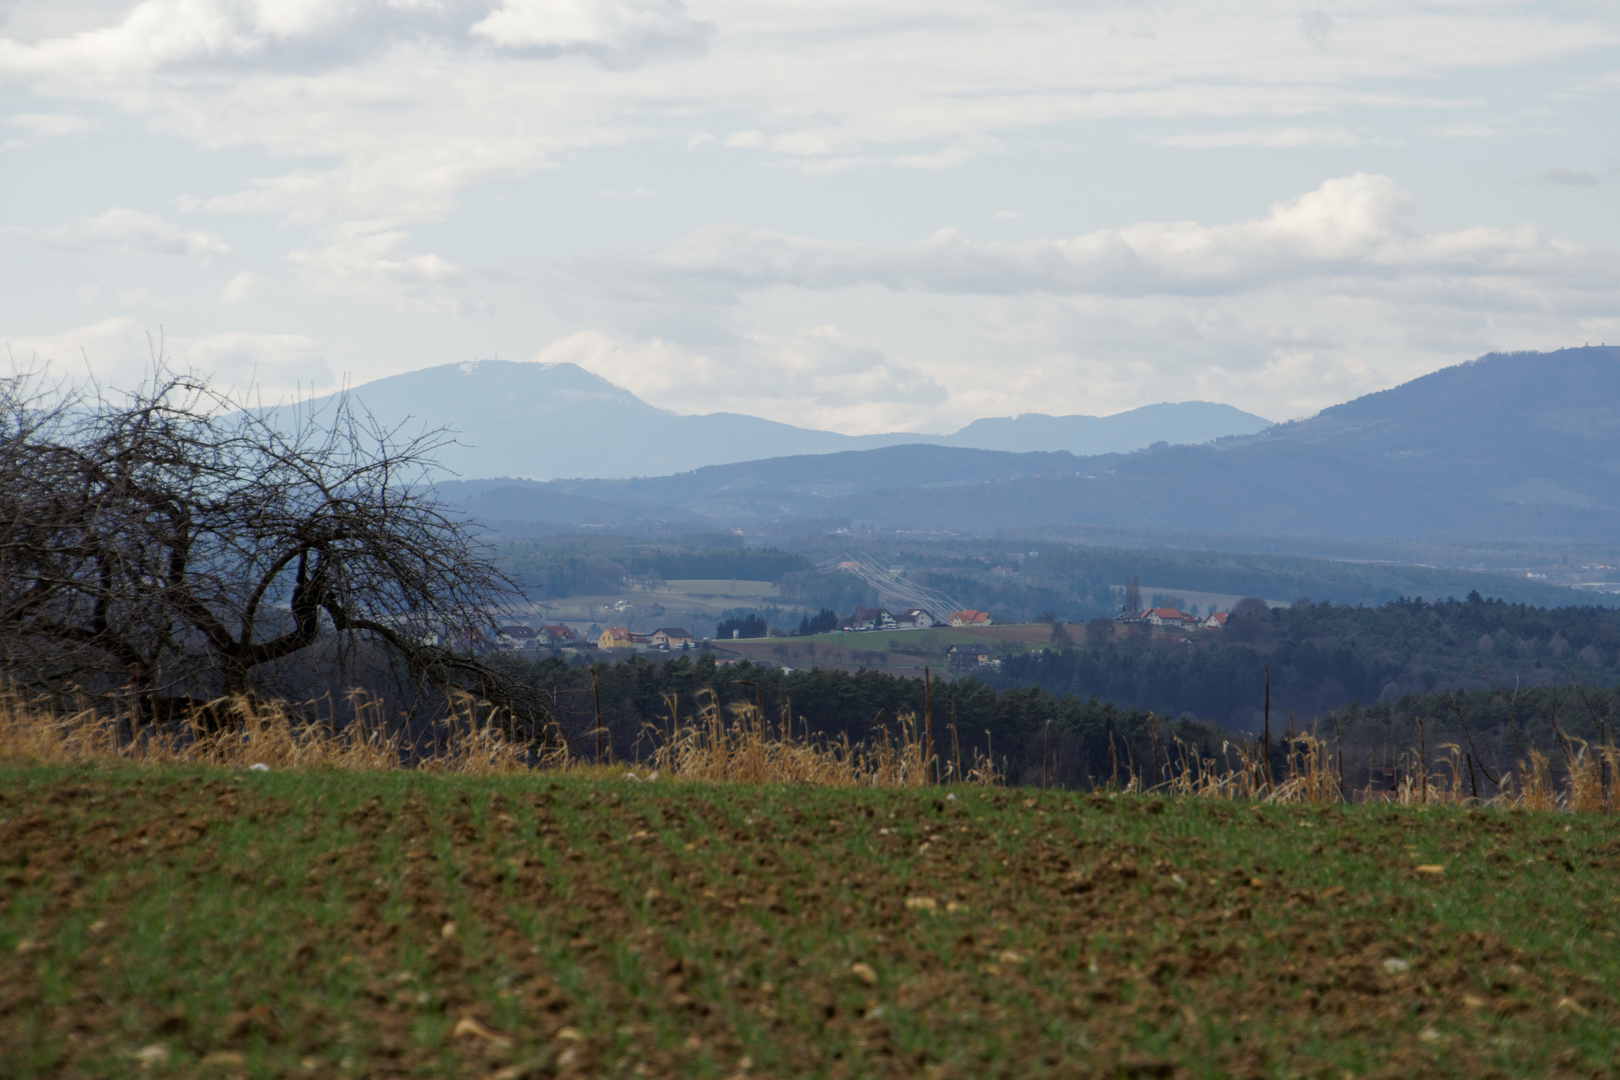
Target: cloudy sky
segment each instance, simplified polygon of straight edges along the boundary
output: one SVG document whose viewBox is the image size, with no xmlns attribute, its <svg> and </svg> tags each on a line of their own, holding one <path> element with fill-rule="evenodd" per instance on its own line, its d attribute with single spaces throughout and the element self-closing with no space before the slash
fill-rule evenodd
<svg viewBox="0 0 1620 1080">
<path fill-rule="evenodd" d="M 1031 412 L 1102 414 L 1161 400 L 1213 399 L 1284 419 L 1490 351 L 1620 340 L 1620 6 L 1612 0 L 1001 0 L 817 0 L 0 0 L 0 332 L 18 363 L 34 357 L 117 384 L 136 379 L 160 330 L 170 355 L 273 397 L 478 357 L 576 362 L 677 412 L 732 410 L 841 431 L 950 430 L 977 416 Z"/>
</svg>

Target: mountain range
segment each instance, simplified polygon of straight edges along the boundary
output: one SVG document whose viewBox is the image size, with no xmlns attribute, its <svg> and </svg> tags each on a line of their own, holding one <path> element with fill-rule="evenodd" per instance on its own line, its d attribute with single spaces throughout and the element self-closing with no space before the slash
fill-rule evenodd
<svg viewBox="0 0 1620 1080">
<path fill-rule="evenodd" d="M 1160 441 L 1198 443 L 1226 435 L 1253 433 L 1270 426 L 1270 421 L 1230 406 L 1205 402 L 1161 403 L 1105 417 L 1041 415 L 980 419 L 952 434 L 891 433 L 856 436 L 806 428 L 734 413 L 682 415 L 660 409 L 576 365 L 488 360 L 427 368 L 364 384 L 348 392 L 388 429 L 449 428 L 458 439 L 441 454 L 441 464 L 457 475 L 471 477 L 506 476 L 535 479 L 658 476 L 715 465 L 791 455 L 817 454 L 919 443 L 1017 452 L 1062 450 L 1081 455 L 1132 451 Z M 330 395 L 303 406 L 317 414 L 333 400 Z"/>
<path fill-rule="evenodd" d="M 447 482 L 441 491 L 462 508 L 499 529 L 570 528 L 584 525 L 682 529 L 841 522 L 885 529 L 983 534 L 1045 526 L 1112 526 L 1201 532 L 1351 537 L 1460 537 L 1489 541 L 1613 541 L 1620 533 L 1620 347 L 1590 347 L 1543 353 L 1492 354 L 1326 410 L 1314 417 L 1208 442 L 1084 457 L 1063 449 L 1021 453 L 915 443 L 714 465 L 670 476 L 542 483 L 507 480 Z"/>
</svg>

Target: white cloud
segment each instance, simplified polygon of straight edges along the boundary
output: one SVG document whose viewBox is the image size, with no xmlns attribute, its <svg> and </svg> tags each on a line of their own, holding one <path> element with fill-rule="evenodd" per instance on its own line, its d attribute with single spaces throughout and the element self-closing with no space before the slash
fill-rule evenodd
<svg viewBox="0 0 1620 1080">
<path fill-rule="evenodd" d="M 506 49 L 568 52 L 578 51 L 618 62 L 664 51 L 684 52 L 702 50 L 713 33 L 713 24 L 691 18 L 680 0 L 504 0 L 497 9 L 471 27 L 470 34 Z"/>
<path fill-rule="evenodd" d="M 1597 187 L 1620 176 L 1620 168 L 1612 168 L 1602 172 L 1564 167 L 1553 167 L 1536 174 L 1533 179 L 1541 183 L 1563 186 L 1586 187 Z"/>
<path fill-rule="evenodd" d="M 1341 126 L 1321 127 L 1307 127 L 1296 126 L 1233 131 L 1205 131 L 1185 132 L 1148 138 L 1158 145 L 1189 148 L 1262 147 L 1277 148 L 1290 148 L 1316 146 L 1334 146 L 1349 147 L 1359 145 L 1361 140 L 1354 132 Z"/>
<path fill-rule="evenodd" d="M 53 375 L 73 380 L 95 377 L 123 388 L 138 384 L 144 370 L 149 367 L 153 353 L 153 342 L 147 338 L 143 327 L 132 317 L 114 317 L 58 334 L 7 337 L 5 345 L 13 357 L 30 365 L 37 363 L 48 364 Z"/>
<path fill-rule="evenodd" d="M 253 391 L 271 401 L 296 392 L 330 388 L 335 383 L 319 343 L 300 335 L 227 332 L 194 339 L 172 336 L 144 326 L 134 318 L 117 317 L 60 333 L 12 338 L 4 342 L 19 361 L 47 363 L 51 373 L 75 382 L 92 377 L 107 391 L 133 389 L 149 377 L 155 357 L 162 356 L 174 367 L 191 367 L 210 374 L 219 387 L 243 394 Z"/>
<path fill-rule="evenodd" d="M 355 231 L 342 234 L 326 247 L 316 251 L 294 251 L 287 256 L 312 290 L 323 294 L 358 299 L 387 306 L 399 311 L 417 311 L 440 314 L 458 314 L 462 309 L 461 300 L 444 292 L 462 281 L 461 270 L 441 257 L 433 254 L 401 255 L 396 252 L 410 237 L 403 231 L 368 233 Z"/>
<path fill-rule="evenodd" d="M 19 113 L 8 117 L 6 123 L 11 126 L 22 128 L 37 136 L 49 137 L 70 135 L 88 130 L 92 126 L 88 120 L 75 115 L 52 113 Z"/>
<path fill-rule="evenodd" d="M 1144 222 L 1063 239 L 978 243 L 948 229 L 916 244 L 893 247 L 839 243 L 731 226 L 700 228 L 665 246 L 576 263 L 568 279 L 598 292 L 594 318 L 702 357 L 697 365 L 638 362 L 635 346 L 623 345 L 594 368 L 669 407 L 686 409 L 713 393 L 741 411 L 857 432 L 901 425 L 939 430 L 981 416 L 1031 411 L 1104 413 L 1157 400 L 1224 399 L 1272 416 L 1298 415 L 1492 349 L 1548 347 L 1573 339 L 1601 340 L 1620 299 L 1620 255 L 1547 237 L 1530 226 L 1418 230 L 1415 200 L 1387 177 L 1357 174 L 1332 180 L 1255 218 L 1228 223 Z M 817 362 L 857 392 L 844 399 L 807 379 Z M 815 310 L 837 330 L 807 331 L 785 320 Z M 926 372 L 926 385 L 907 382 L 915 372 Z"/>
<path fill-rule="evenodd" d="M 1620 305 L 1614 252 L 1561 241 L 1525 224 L 1547 192 L 1518 188 L 1526 205 L 1474 228 L 1420 229 L 1412 198 L 1383 176 L 1347 175 L 1272 208 L 1190 214 L 1183 206 L 1237 206 L 1247 179 L 1226 169 L 1261 147 L 1297 149 L 1254 168 L 1325 169 L 1390 131 L 1484 135 L 1471 117 L 1514 115 L 1511 98 L 1531 94 L 1576 130 L 1614 94 L 1601 73 L 1620 41 L 1620 10 L 1598 3 L 1233 0 L 1219 5 L 879 0 L 392 0 L 77 0 L 20 6 L 0 33 L 0 84 L 16 103 L 0 147 L 22 150 L 98 116 L 122 119 L 66 146 L 112 178 L 134 130 L 209 151 L 208 168 L 142 168 L 186 196 L 173 213 L 266 214 L 279 220 L 249 232 L 286 237 L 287 261 L 310 291 L 364 304 L 277 304 L 282 329 L 347 319 L 333 336 L 372 343 L 358 365 L 374 373 L 445 359 L 462 331 L 437 323 L 499 297 L 504 348 L 554 337 L 673 408 L 734 408 L 852 430 L 988 412 L 1105 411 L 1163 398 L 1224 397 L 1281 416 L 1490 348 L 1620 338 L 1605 322 Z M 214 257 L 229 250 L 223 237 L 124 209 L 51 230 L 42 198 L 0 240 Z M 1072 234 L 1003 243 L 914 224 L 977 218 L 987 235 L 1025 235 L 985 221 L 984 198 L 1054 220 L 1050 192 L 1072 193 L 1074 210 Z M 158 271 L 133 284 L 104 280 L 92 300 L 67 281 L 55 293 L 107 310 L 121 297 L 206 326 L 219 314 L 211 293 L 191 313 Z M 566 206 L 569 194 L 637 199 L 650 248 L 602 252 L 591 234 L 627 236 L 601 205 Z M 1414 139 L 1410 173 L 1434 192 L 1475 179 L 1444 146 Z M 237 303 L 280 271 L 258 263 L 223 285 L 218 300 Z M 576 187 L 536 179 L 498 210 L 511 179 L 575 168 Z M 929 175 L 994 154 L 1017 158 L 962 179 Z M 714 144 L 736 151 L 692 153 L 665 175 L 658 149 Z M 1549 170 L 1543 182 L 1582 185 L 1609 173 Z M 259 349 L 302 371 L 309 354 L 286 344 Z M 866 200 L 858 171 L 882 171 L 882 196 Z M 1158 148 L 1234 148 L 1210 162 Z M 1108 139 L 1133 139 L 1114 180 Z M 215 343 L 217 357 L 248 357 L 248 345 Z M 589 150 L 655 143 L 639 157 Z M 424 224 L 470 225 L 454 240 Z M 574 220 L 548 232 L 541 209 Z M 485 184 L 465 219 L 460 199 Z"/>
<path fill-rule="evenodd" d="M 231 247 L 221 236 L 201 230 L 183 229 L 154 215 L 116 206 L 97 216 L 83 219 L 61 227 L 42 229 L 10 227 L 0 231 L 0 235 L 8 239 L 79 251 L 126 251 L 160 255 L 185 255 L 205 260 L 231 253 Z"/>
<path fill-rule="evenodd" d="M 236 304 L 242 302 L 261 284 L 267 279 L 262 276 L 251 271 L 243 271 L 232 278 L 223 289 L 220 296 L 221 302 L 227 304 Z"/>
<path fill-rule="evenodd" d="M 902 429 L 914 426 L 945 400 L 946 390 L 921 367 L 895 359 L 873 345 L 829 325 L 803 328 L 785 335 L 752 332 L 720 348 L 691 349 L 658 339 L 627 343 L 597 331 L 580 332 L 554 341 L 535 354 L 537 362 L 573 362 L 662 407 L 685 413 L 738 411 L 808 427 L 832 428 L 854 434 Z"/>
<path fill-rule="evenodd" d="M 1453 72 L 1556 63 L 1620 43 L 1620 16 L 1592 5 L 1566 12 L 1521 0 L 1479 5 L 1359 4 L 1354 19 L 1324 8 L 1301 15 L 1295 0 L 1245 0 L 1193 8 L 1101 2 L 1086 5 L 946 3 L 832 1 L 816 5 L 707 0 L 694 15 L 671 0 L 145 0 L 110 25 L 31 40 L 0 37 L 0 72 L 39 95 L 104 101 L 158 130 L 211 147 L 250 146 L 295 164 L 210 204 L 213 208 L 393 228 L 448 215 L 460 190 L 489 178 L 522 175 L 584 149 L 655 137 L 667 124 L 734 131 L 727 144 L 766 150 L 812 175 L 872 164 L 940 170 L 1001 149 L 1007 133 L 1078 120 L 1116 118 L 1258 120 L 1238 133 L 1250 145 L 1346 145 L 1353 134 L 1333 126 L 1271 123 L 1351 107 L 1430 108 L 1459 102 L 1445 87 L 1422 98 L 1409 90 Z M 595 55 L 606 64 L 573 63 L 573 53 Z"/>
<path fill-rule="evenodd" d="M 1430 132 L 1433 136 L 1443 138 L 1484 138 L 1495 137 L 1500 134 L 1497 130 L 1486 124 L 1475 122 L 1442 125 L 1432 128 Z"/>
<path fill-rule="evenodd" d="M 1186 222 L 1147 222 L 1055 240 L 972 242 L 950 228 L 902 249 L 830 242 L 732 226 L 706 226 L 664 247 L 581 263 L 583 272 L 626 299 L 650 288 L 699 302 L 726 303 L 745 292 L 779 286 L 830 290 L 872 284 L 898 290 L 997 295 L 1043 292 L 1098 295 L 1225 294 L 1248 291 L 1303 277 L 1393 279 L 1404 275 L 1437 274 L 1484 278 L 1512 274 L 1574 282 L 1584 276 L 1593 290 L 1613 289 L 1620 269 L 1616 256 L 1547 239 L 1528 225 L 1512 229 L 1481 227 L 1418 233 L 1408 225 L 1416 201 L 1387 177 L 1357 174 L 1324 182 L 1317 189 L 1272 207 L 1265 217 L 1218 226 Z"/>
<path fill-rule="evenodd" d="M 306 336 L 294 334 L 257 334 L 242 332 L 225 332 L 206 336 L 184 344 L 183 357 L 185 363 L 209 374 L 214 384 L 238 394 L 252 394 L 271 404 L 289 394 L 330 389 L 335 381 L 321 345 Z"/>
</svg>

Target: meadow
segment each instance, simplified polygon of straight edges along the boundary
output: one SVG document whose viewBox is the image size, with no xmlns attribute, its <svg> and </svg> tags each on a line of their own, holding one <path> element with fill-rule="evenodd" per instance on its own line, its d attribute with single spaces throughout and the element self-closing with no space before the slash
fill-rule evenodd
<svg viewBox="0 0 1620 1080">
<path fill-rule="evenodd" d="M 92 1076 L 541 1077 L 1595 1076 L 1611 1072 L 1620 1042 L 1620 951 L 1615 944 L 1620 839 L 1609 816 L 1493 807 L 1283 804 L 966 785 L 878 787 L 700 782 L 611 766 L 497 774 L 88 761 L 0 766 L 0 1075 L 19 1078 Z"/>
</svg>

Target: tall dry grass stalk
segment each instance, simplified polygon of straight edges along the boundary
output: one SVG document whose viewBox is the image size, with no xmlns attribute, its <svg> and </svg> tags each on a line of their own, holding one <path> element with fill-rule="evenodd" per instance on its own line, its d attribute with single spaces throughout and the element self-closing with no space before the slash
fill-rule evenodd
<svg viewBox="0 0 1620 1080">
<path fill-rule="evenodd" d="M 235 699 L 210 704 L 238 721 L 224 732 L 212 733 L 196 719 L 130 736 L 127 721 L 91 711 L 53 712 L 14 694 L 0 693 L 0 764 L 85 764 L 104 761 L 314 770 L 381 771 L 414 768 L 433 773 L 489 775 L 557 770 L 585 776 L 622 777 L 626 769 L 571 756 L 559 732 L 544 751 L 507 733 L 495 712 L 466 696 L 453 699 L 429 746 L 407 745 L 397 727 L 387 722 L 382 701 L 357 692 L 347 699 L 341 724 L 333 703 L 324 702 L 325 720 L 315 705 L 296 710 L 282 703 Z M 1395 756 L 1391 786 L 1348 789 L 1338 748 L 1310 733 L 1291 731 L 1284 739 L 1282 769 L 1269 768 L 1263 741 L 1226 742 L 1217 756 L 1201 757 L 1197 747 L 1172 738 L 1145 777 L 1127 756 L 1107 784 L 1114 790 L 1204 799 L 1295 804 L 1370 802 L 1611 814 L 1620 811 L 1620 747 L 1563 736 L 1555 759 L 1532 748 L 1514 771 L 1494 774 L 1456 744 L 1443 744 L 1432 757 L 1415 748 Z M 674 696 L 666 696 L 667 724 L 647 726 L 639 770 L 676 780 L 853 787 L 921 787 L 935 783 L 1002 784 L 1006 779 L 992 758 L 977 753 L 966 763 L 956 742 L 948 761 L 931 755 L 919 718 L 909 713 L 879 724 L 877 736 L 860 743 L 813 734 L 786 711 L 772 724 L 755 702 L 721 707 L 711 692 L 685 719 Z"/>
<path fill-rule="evenodd" d="M 1405 806 L 1462 806 L 1609 814 L 1620 811 L 1620 746 L 1594 746 L 1574 737 L 1565 736 L 1562 776 L 1555 776 L 1554 762 L 1533 748 L 1517 770 L 1496 775 L 1456 744 L 1442 744 L 1426 759 L 1423 750 L 1411 749 L 1396 757 L 1393 787 L 1350 790 L 1345 783 L 1338 748 L 1310 733 L 1293 733 L 1285 738 L 1285 766 L 1279 775 L 1266 768 L 1264 741 L 1224 744 L 1218 757 L 1200 757 L 1197 748 L 1176 739 L 1168 753 L 1163 781 L 1153 785 L 1130 765 L 1123 780 L 1112 784 L 1117 790 L 1142 793 L 1159 792 L 1181 797 L 1291 804 L 1325 804 L 1359 802 L 1387 802 Z"/>
<path fill-rule="evenodd" d="M 667 696 L 668 727 L 649 726 L 647 736 L 653 747 L 645 762 L 661 775 L 681 780 L 757 783 L 786 783 L 846 787 L 927 787 L 936 775 L 948 783 L 997 784 L 1003 779 L 989 758 L 977 757 L 960 776 L 955 761 L 942 762 L 931 753 L 919 719 L 909 712 L 899 716 L 892 729 L 884 722 L 880 738 L 860 743 L 795 732 L 793 718 L 785 709 L 777 724 L 770 723 L 757 704 L 738 703 L 722 709 L 712 692 L 685 720 L 680 717 L 678 698 Z"/>
<path fill-rule="evenodd" d="M 83 764 L 100 761 L 125 761 L 143 764 L 197 764 L 229 768 L 262 765 L 273 768 L 379 771 L 407 768 L 413 760 L 425 771 L 468 774 L 516 773 L 554 762 L 555 756 L 537 761 L 532 746 L 508 737 L 492 712 L 466 696 L 451 700 L 444 734 L 425 756 L 414 752 L 385 720 L 382 702 L 357 692 L 348 698 L 349 721 L 339 724 L 328 701 L 326 721 L 308 719 L 315 710 L 294 710 L 283 703 L 234 698 L 209 704 L 238 719 L 228 730 L 212 732 L 194 716 L 168 728 L 141 730 L 131 737 L 126 722 L 87 709 L 65 716 L 40 709 L 14 694 L 0 696 L 0 761 L 16 764 Z"/>
<path fill-rule="evenodd" d="M 1347 801 L 1339 778 L 1333 768 L 1334 757 L 1328 744 L 1309 734 L 1297 733 L 1286 736 L 1283 745 L 1287 761 L 1281 780 L 1267 766 L 1265 742 L 1223 743 L 1220 757 L 1200 758 L 1196 747 L 1175 739 L 1170 759 L 1170 776 L 1155 788 L 1173 795 L 1197 798 L 1284 803 L 1328 804 Z M 1133 774 L 1130 782 L 1140 790 L 1139 779 Z"/>
</svg>

